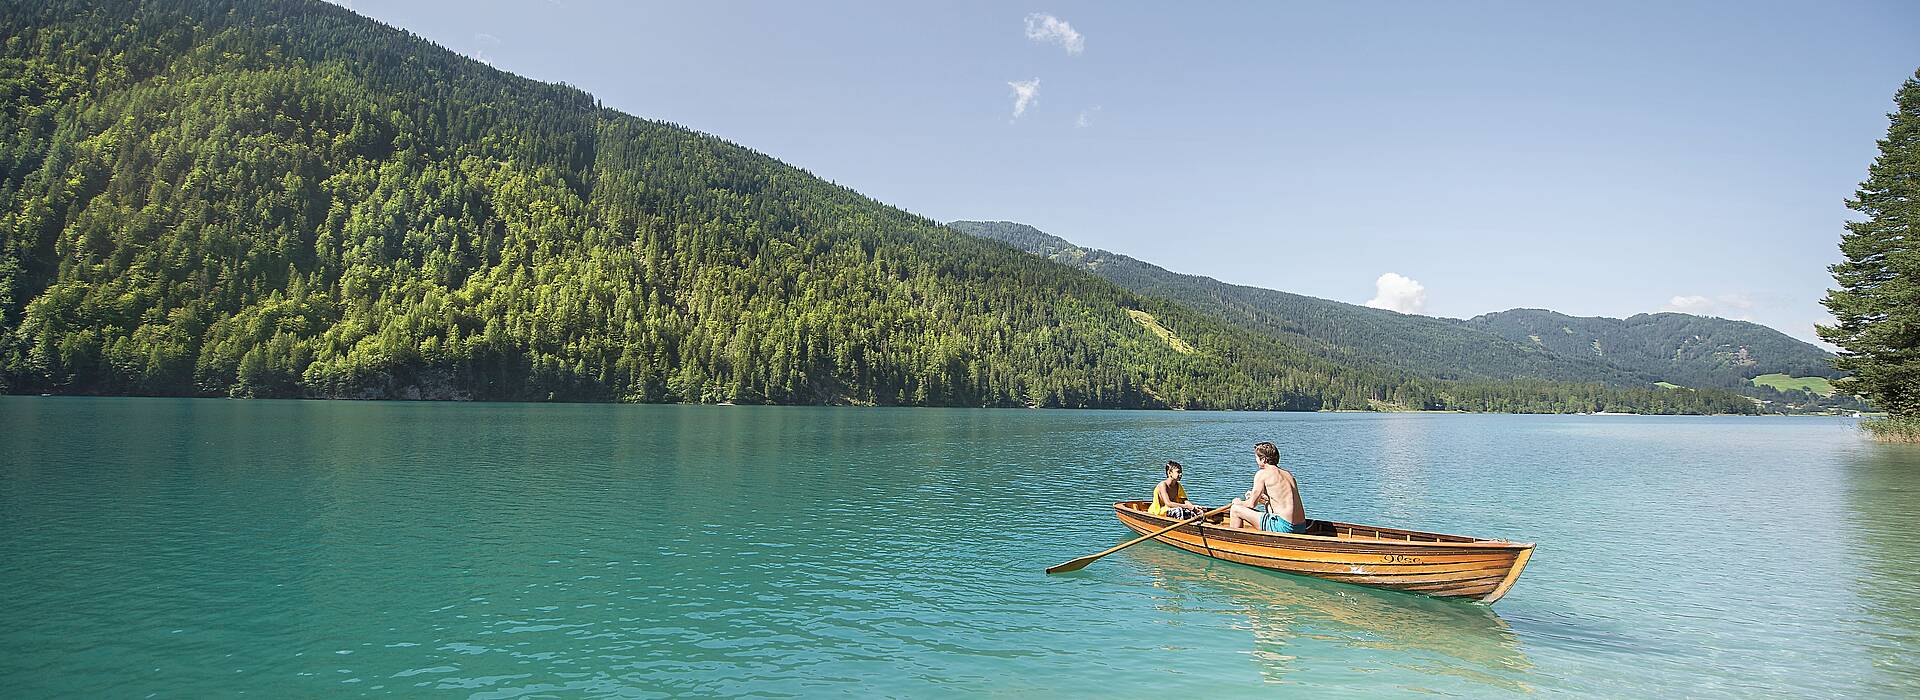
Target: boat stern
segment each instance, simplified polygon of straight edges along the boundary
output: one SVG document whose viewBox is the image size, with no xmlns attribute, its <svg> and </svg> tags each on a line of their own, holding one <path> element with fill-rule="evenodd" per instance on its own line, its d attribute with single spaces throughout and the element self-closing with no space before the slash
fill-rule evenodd
<svg viewBox="0 0 1920 700">
<path fill-rule="evenodd" d="M 1534 550 L 1534 545 L 1529 543 L 1524 546 L 1517 554 L 1514 561 L 1505 577 L 1497 587 L 1479 600 L 1488 604 L 1494 603 L 1506 594 L 1518 579 L 1529 560 Z"/>
</svg>

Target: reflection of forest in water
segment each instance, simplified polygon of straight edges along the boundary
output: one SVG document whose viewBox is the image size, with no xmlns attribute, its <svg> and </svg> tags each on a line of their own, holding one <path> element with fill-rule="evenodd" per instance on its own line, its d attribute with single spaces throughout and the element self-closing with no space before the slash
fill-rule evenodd
<svg viewBox="0 0 1920 700">
<path fill-rule="evenodd" d="M 1249 630 L 1261 678 L 1272 683 L 1298 682 L 1301 675 L 1362 674 L 1392 666 L 1419 673 L 1449 677 L 1469 682 L 1470 688 L 1489 686 L 1507 691 L 1531 691 L 1519 678 L 1533 667 L 1518 638 L 1489 606 L 1380 591 L 1212 561 L 1167 547 L 1143 546 L 1129 550 L 1151 573 L 1155 586 L 1226 610 L 1234 627 Z"/>
<path fill-rule="evenodd" d="M 1877 674 L 1873 681 L 1877 689 L 1890 691 L 1893 696 L 1920 697 L 1920 583 L 1915 580 L 1920 570 L 1920 540 L 1916 540 L 1916 527 L 1920 525 L 1920 447 L 1901 445 L 1875 445 L 1854 461 L 1847 499 L 1851 516 L 1849 541 L 1861 562 L 1854 587 L 1863 604 L 1863 642 Z"/>
</svg>

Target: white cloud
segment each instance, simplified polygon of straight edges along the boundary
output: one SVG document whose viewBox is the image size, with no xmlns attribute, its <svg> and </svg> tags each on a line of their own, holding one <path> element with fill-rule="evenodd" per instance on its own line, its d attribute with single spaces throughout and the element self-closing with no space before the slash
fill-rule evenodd
<svg viewBox="0 0 1920 700">
<path fill-rule="evenodd" d="M 487 33 L 477 33 L 472 37 L 476 48 L 471 52 L 470 57 L 488 66 L 494 66 L 494 59 L 487 54 L 488 50 L 499 47 L 501 43 L 499 38 Z"/>
<path fill-rule="evenodd" d="M 1376 296 L 1364 303 L 1369 307 L 1390 310 L 1407 314 L 1418 314 L 1424 311 L 1426 300 L 1426 291 L 1423 285 L 1417 281 L 1393 272 L 1386 272 L 1376 280 Z"/>
<path fill-rule="evenodd" d="M 1712 297 L 1701 295 L 1678 295 L 1671 298 L 1660 310 L 1666 312 L 1677 312 L 1698 315 L 1714 316 L 1736 320 L 1751 320 L 1751 314 L 1756 304 L 1744 294 L 1723 294 Z"/>
<path fill-rule="evenodd" d="M 1688 313 L 1702 313 L 1712 307 L 1714 301 L 1706 296 L 1692 295 L 1688 296 L 1673 296 L 1666 305 L 1661 307 L 1661 311 Z"/>
<path fill-rule="evenodd" d="M 1007 83 L 1013 90 L 1015 94 L 1015 100 L 1013 110 L 1013 115 L 1016 119 L 1024 114 L 1028 107 L 1036 103 L 1040 86 L 1040 79 L 1036 78 L 1026 81 L 1011 81 Z"/>
<path fill-rule="evenodd" d="M 1080 55 L 1084 49 L 1084 37 L 1067 22 L 1049 14 L 1034 13 L 1027 16 L 1025 22 L 1026 38 L 1041 43 L 1055 43 L 1061 45 L 1069 55 Z"/>
<path fill-rule="evenodd" d="M 1100 105 L 1095 105 L 1080 111 L 1074 124 L 1075 128 L 1085 128 L 1090 126 L 1092 115 L 1097 114 L 1101 109 Z"/>
</svg>

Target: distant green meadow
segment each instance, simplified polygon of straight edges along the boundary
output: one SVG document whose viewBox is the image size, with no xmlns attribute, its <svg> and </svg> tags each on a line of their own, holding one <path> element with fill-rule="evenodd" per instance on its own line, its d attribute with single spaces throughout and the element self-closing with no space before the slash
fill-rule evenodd
<svg viewBox="0 0 1920 700">
<path fill-rule="evenodd" d="M 1655 386 L 1667 389 L 1688 389 L 1688 387 L 1664 381 L 1655 382 Z"/>
<path fill-rule="evenodd" d="M 1755 386 L 1766 386 L 1781 391 L 1798 390 L 1830 397 L 1834 392 L 1834 388 L 1828 379 L 1816 376 L 1810 377 L 1793 377 L 1780 373 L 1774 373 L 1754 377 L 1750 382 Z"/>
</svg>

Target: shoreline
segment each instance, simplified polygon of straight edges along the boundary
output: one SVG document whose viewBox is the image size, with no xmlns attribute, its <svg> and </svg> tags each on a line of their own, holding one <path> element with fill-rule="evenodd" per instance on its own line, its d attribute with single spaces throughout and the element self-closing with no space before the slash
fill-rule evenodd
<svg viewBox="0 0 1920 700">
<path fill-rule="evenodd" d="M 497 405 L 592 405 L 835 408 L 890 409 L 1051 410 L 1208 413 L 1344 414 L 1503 415 L 1646 417 L 1838 417 L 1842 418 L 1875 417 L 1875 414 L 1848 415 L 1812 413 L 1791 414 L 1779 413 L 1718 413 L 1520 412 L 1453 410 L 1398 410 L 1334 409 L 1310 410 L 1205 409 L 1174 407 L 1054 407 L 1030 406 L 957 406 L 894 404 L 887 405 L 844 403 L 801 403 L 669 402 L 576 401 L 375 398 L 249 397 L 156 395 L 137 394 L 77 394 L 0 392 L 3 397 L 56 398 L 181 399 L 227 401 L 272 401 Z"/>
</svg>

